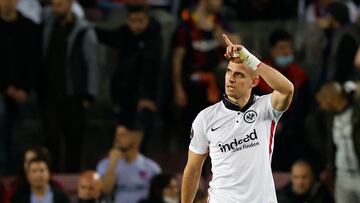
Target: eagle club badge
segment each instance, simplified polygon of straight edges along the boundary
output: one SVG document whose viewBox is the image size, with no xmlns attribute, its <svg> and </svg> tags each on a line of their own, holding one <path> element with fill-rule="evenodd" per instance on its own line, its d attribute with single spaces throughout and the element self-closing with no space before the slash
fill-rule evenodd
<svg viewBox="0 0 360 203">
<path fill-rule="evenodd" d="M 190 141 L 194 136 L 194 131 L 192 127 L 191 129 L 190 136 Z"/>
<path fill-rule="evenodd" d="M 251 110 L 247 111 L 244 115 L 244 121 L 248 123 L 252 123 L 256 120 L 257 116 L 257 113 L 255 111 Z"/>
</svg>

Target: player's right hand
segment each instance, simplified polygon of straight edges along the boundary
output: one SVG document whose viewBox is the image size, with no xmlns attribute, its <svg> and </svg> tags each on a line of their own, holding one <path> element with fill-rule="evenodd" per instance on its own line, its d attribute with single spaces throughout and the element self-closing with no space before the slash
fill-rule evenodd
<svg viewBox="0 0 360 203">
<path fill-rule="evenodd" d="M 122 155 L 121 151 L 119 149 L 115 148 L 114 148 L 110 150 L 108 155 L 111 162 L 112 161 L 116 161 L 120 159 Z"/>
<path fill-rule="evenodd" d="M 235 63 L 240 63 L 245 65 L 252 69 L 254 72 L 261 63 L 261 61 L 252 54 L 244 47 L 241 45 L 233 44 L 227 36 L 228 35 L 223 34 L 223 37 L 227 45 L 226 53 L 224 55 L 227 59 Z"/>
</svg>

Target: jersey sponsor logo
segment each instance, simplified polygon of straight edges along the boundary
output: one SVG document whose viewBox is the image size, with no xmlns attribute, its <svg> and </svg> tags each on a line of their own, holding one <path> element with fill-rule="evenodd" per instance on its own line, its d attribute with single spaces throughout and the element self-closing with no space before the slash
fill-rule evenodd
<svg viewBox="0 0 360 203">
<path fill-rule="evenodd" d="M 248 123 L 252 123 L 256 120 L 257 116 L 257 114 L 254 110 L 251 110 L 247 111 L 244 115 L 244 121 Z"/>
<path fill-rule="evenodd" d="M 221 152 L 223 153 L 230 152 L 228 151 L 234 152 L 254 147 L 260 144 L 259 142 L 255 142 L 258 138 L 256 130 L 254 129 L 251 133 L 247 135 L 243 138 L 237 139 L 238 138 L 234 138 L 234 141 L 230 143 L 224 144 L 218 144 L 218 148 L 219 147 Z"/>
<path fill-rule="evenodd" d="M 216 128 L 211 128 L 211 131 L 215 131 L 223 126 L 220 126 Z"/>
</svg>

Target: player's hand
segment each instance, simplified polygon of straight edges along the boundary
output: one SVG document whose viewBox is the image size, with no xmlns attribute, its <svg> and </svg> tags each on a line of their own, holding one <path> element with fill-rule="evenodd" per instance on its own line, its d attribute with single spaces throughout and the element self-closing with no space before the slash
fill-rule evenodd
<svg viewBox="0 0 360 203">
<path fill-rule="evenodd" d="M 157 110 L 157 108 L 155 104 L 152 100 L 146 99 L 141 99 L 143 100 L 139 100 L 137 108 L 138 111 L 142 111 L 144 109 L 148 109 L 153 112 L 156 112 Z"/>
<path fill-rule="evenodd" d="M 116 148 L 114 148 L 110 150 L 108 156 L 110 161 L 115 161 L 115 162 L 119 160 L 121 158 L 122 154 L 120 150 Z"/>
<path fill-rule="evenodd" d="M 223 34 L 223 37 L 227 45 L 226 52 L 224 55 L 227 59 L 235 63 L 240 63 L 245 65 L 255 71 L 261 62 L 261 61 L 248 51 L 246 48 L 241 45 L 233 44 L 227 36 L 228 35 Z"/>
<path fill-rule="evenodd" d="M 22 89 L 19 89 L 13 86 L 9 86 L 6 91 L 6 94 L 11 98 L 17 102 L 22 103 L 26 103 L 28 99 L 28 95 L 27 92 Z"/>
<path fill-rule="evenodd" d="M 188 103 L 187 96 L 184 89 L 182 88 L 184 87 L 177 87 L 175 93 L 175 104 L 180 107 L 185 107 L 187 104 Z"/>
<path fill-rule="evenodd" d="M 20 103 L 26 103 L 28 100 L 28 96 L 27 92 L 21 89 L 17 89 L 15 94 L 14 97 L 15 100 Z"/>
</svg>

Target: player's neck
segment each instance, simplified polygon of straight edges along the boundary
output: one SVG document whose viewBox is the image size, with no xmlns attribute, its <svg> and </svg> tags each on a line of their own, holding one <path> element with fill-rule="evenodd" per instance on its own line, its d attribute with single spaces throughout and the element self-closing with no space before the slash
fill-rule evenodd
<svg viewBox="0 0 360 203">
<path fill-rule="evenodd" d="M 248 103 L 251 97 L 251 93 L 249 93 L 249 94 L 243 97 L 237 98 L 236 98 L 229 96 L 228 97 L 231 101 L 237 104 L 238 104 L 239 107 L 242 108 Z"/>
<path fill-rule="evenodd" d="M 130 163 L 137 159 L 137 158 L 139 154 L 138 150 L 131 150 L 125 153 L 127 154 L 124 154 L 124 158 L 126 162 Z"/>
</svg>

